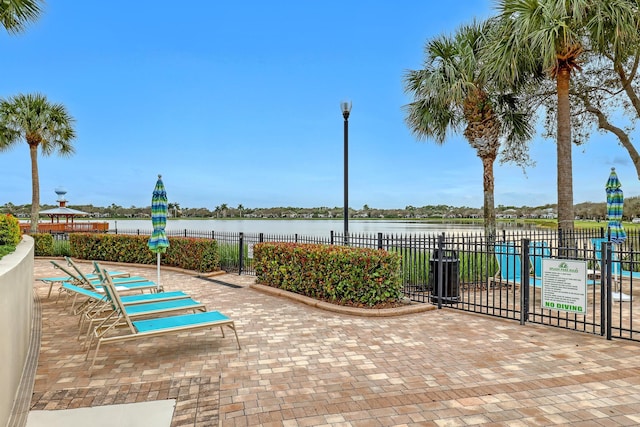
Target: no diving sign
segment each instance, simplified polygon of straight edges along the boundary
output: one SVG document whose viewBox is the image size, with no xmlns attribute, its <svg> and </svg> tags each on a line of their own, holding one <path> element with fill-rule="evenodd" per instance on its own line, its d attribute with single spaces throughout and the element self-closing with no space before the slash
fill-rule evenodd
<svg viewBox="0 0 640 427">
<path fill-rule="evenodd" d="M 580 314 L 587 314 L 587 265 L 586 261 L 543 258 L 542 264 L 541 308 L 550 309 Z"/>
</svg>

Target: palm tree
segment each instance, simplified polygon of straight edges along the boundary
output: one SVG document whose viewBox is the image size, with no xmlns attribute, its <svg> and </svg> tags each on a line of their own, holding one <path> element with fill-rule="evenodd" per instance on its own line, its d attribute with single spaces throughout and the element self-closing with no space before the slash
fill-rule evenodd
<svg viewBox="0 0 640 427">
<path fill-rule="evenodd" d="M 172 211 L 172 216 L 175 218 L 179 217 L 178 216 L 181 212 L 179 203 L 168 203 L 168 210 L 171 211 Z"/>
<path fill-rule="evenodd" d="M 122 208 L 122 207 L 114 203 L 112 203 L 110 207 L 106 208 L 110 210 L 110 213 L 111 217 L 118 217 L 120 216 L 120 212 Z"/>
<path fill-rule="evenodd" d="M 405 78 L 405 90 L 413 95 L 413 102 L 404 107 L 407 112 L 406 123 L 419 138 L 433 138 L 436 143 L 444 144 L 449 133 L 462 132 L 483 163 L 484 210 L 485 232 L 490 240 L 496 234 L 496 222 L 494 204 L 494 184 L 493 165 L 499 153 L 501 139 L 505 139 L 515 146 L 529 139 L 533 131 L 527 119 L 527 115 L 519 112 L 517 100 L 512 96 L 496 92 L 492 83 L 481 71 L 484 63 L 480 53 L 491 28 L 491 21 L 461 27 L 453 37 L 440 36 L 429 41 L 426 46 L 425 69 L 408 72 Z"/>
<path fill-rule="evenodd" d="M 243 214 L 243 210 L 245 209 L 243 205 L 241 204 L 239 204 L 237 208 L 239 210 L 240 214 L 240 218 L 242 218 Z"/>
<path fill-rule="evenodd" d="M 498 0 L 500 33 L 489 46 L 488 71 L 499 81 L 510 83 L 539 74 L 542 69 L 555 84 L 556 104 L 557 174 L 558 229 L 572 231 L 574 227 L 572 169 L 572 149 L 570 90 L 572 75 L 581 69 L 580 62 L 583 52 L 588 48 L 601 49 L 613 42 L 615 51 L 624 48 L 620 43 L 623 38 L 616 35 L 619 28 L 612 27 L 611 22 L 620 19 L 621 5 L 630 5 L 630 0 Z"/>
<path fill-rule="evenodd" d="M 588 128 L 594 124 L 600 129 L 612 133 L 627 151 L 635 167 L 638 178 L 640 179 L 640 153 L 632 143 L 632 126 L 628 126 L 640 118 L 640 86 L 638 86 L 638 68 L 640 64 L 640 14 L 638 10 L 640 5 L 637 0 L 612 0 L 607 2 L 596 2 L 593 6 L 597 10 L 592 20 L 593 24 L 588 27 L 588 34 L 590 49 L 583 58 L 583 70 L 577 77 L 572 79 L 571 92 L 572 102 L 581 103 L 579 107 L 588 114 L 573 114 L 573 125 L 582 141 L 589 136 Z"/>
<path fill-rule="evenodd" d="M 41 10 L 40 5 L 44 3 L 42 0 L 11 0 L 9 1 L 0 1 L 0 22 L 7 32 L 15 34 L 24 31 L 27 24 L 34 21 L 39 17 Z"/>
<path fill-rule="evenodd" d="M 0 99 L 0 151 L 8 150 L 20 140 L 25 140 L 29 146 L 31 162 L 32 186 L 31 233 L 37 232 L 39 208 L 39 181 L 37 156 L 39 146 L 44 157 L 56 152 L 63 156 L 74 154 L 74 148 L 71 142 L 75 137 L 75 131 L 73 127 L 74 120 L 62 104 L 51 104 L 43 94 L 21 94 L 7 99 Z"/>
</svg>

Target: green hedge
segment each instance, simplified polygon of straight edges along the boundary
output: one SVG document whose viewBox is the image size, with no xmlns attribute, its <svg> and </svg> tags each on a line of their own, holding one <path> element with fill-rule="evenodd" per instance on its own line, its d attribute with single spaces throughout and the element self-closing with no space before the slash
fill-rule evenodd
<svg viewBox="0 0 640 427">
<path fill-rule="evenodd" d="M 55 255 L 54 246 L 54 239 L 52 234 L 46 233 L 36 233 L 30 235 L 34 240 L 34 256 L 51 256 Z"/>
<path fill-rule="evenodd" d="M 20 229 L 19 222 L 16 218 L 9 214 L 0 214 L 0 245 L 16 246 L 20 243 L 21 237 L 21 233 Z"/>
<path fill-rule="evenodd" d="M 400 270 L 401 258 L 399 254 L 380 250 L 311 244 L 279 243 L 259 243 L 254 246 L 254 261 L 257 283 L 263 284 L 315 298 L 345 305 L 363 305 L 370 306 L 398 300 L 403 296 Z"/>
<path fill-rule="evenodd" d="M 71 256 L 82 259 L 128 263 L 153 264 L 157 262 L 156 254 L 150 251 L 147 246 L 148 236 L 102 234 L 89 233 L 75 233 L 70 235 Z M 171 237 L 170 246 L 161 257 L 161 264 L 202 272 L 211 272 L 220 270 L 219 254 L 216 240 L 175 237 Z"/>
</svg>

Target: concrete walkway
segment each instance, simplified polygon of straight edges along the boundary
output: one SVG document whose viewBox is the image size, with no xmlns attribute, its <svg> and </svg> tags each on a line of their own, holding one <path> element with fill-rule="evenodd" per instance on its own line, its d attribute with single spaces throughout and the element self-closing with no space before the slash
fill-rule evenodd
<svg viewBox="0 0 640 427">
<path fill-rule="evenodd" d="M 243 350 L 238 351 L 232 334 L 222 338 L 219 329 L 104 346 L 94 369 L 90 370 L 77 334 L 77 319 L 66 312 L 64 304 L 45 297 L 49 287 L 39 282 L 34 283 L 42 306 L 42 339 L 30 409 L 49 411 L 176 399 L 170 426 L 460 426 L 477 425 L 500 426 L 558 425 L 585 426 L 640 425 L 640 344 L 626 341 L 607 341 L 602 337 L 536 325 L 521 326 L 516 322 L 445 309 L 406 314 L 393 317 L 365 317 L 327 311 L 281 296 L 271 295 L 252 288 L 253 277 L 228 274 L 206 279 L 163 269 L 164 290 L 184 290 L 206 303 L 209 310 L 218 310 L 235 320 Z M 36 259 L 35 278 L 57 274 L 48 261 Z M 132 273 L 154 278 L 154 268 L 125 267 Z"/>
<path fill-rule="evenodd" d="M 125 427 L 150 426 L 157 427 L 170 427 L 175 407 L 175 400 L 161 400 L 157 401 L 112 405 L 96 406 L 62 410 L 34 410 L 29 412 L 26 427 L 115 427 Z"/>
</svg>

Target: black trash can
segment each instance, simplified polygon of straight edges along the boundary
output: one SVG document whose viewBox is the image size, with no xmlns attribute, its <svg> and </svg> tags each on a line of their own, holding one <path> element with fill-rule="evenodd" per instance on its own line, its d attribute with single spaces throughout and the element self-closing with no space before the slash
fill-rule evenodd
<svg viewBox="0 0 640 427">
<path fill-rule="evenodd" d="M 439 258 L 439 253 L 443 254 L 441 260 L 442 264 L 442 302 L 449 304 L 459 302 L 460 262 L 456 251 L 448 250 L 437 251 L 436 249 L 431 255 L 429 263 L 429 280 L 428 284 L 432 303 L 438 303 L 439 290 L 438 289 L 439 271 L 438 266 Z"/>
</svg>

